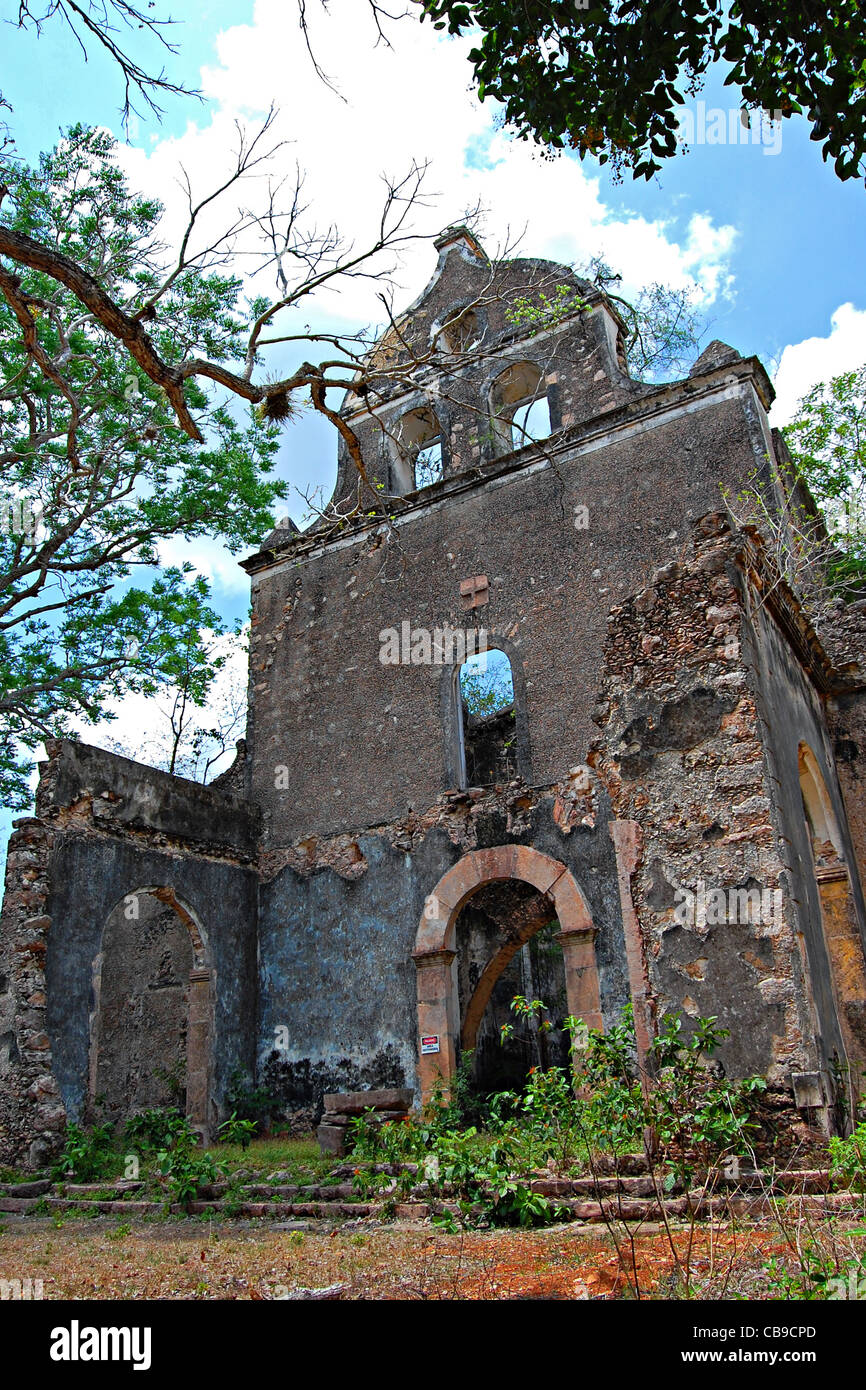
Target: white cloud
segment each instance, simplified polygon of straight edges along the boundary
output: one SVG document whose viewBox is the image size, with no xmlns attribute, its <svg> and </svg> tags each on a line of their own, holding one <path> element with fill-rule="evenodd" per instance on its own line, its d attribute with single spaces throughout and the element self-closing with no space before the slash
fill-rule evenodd
<svg viewBox="0 0 866 1390">
<path fill-rule="evenodd" d="M 794 417 L 799 400 L 815 385 L 843 372 L 859 368 L 866 362 L 866 309 L 860 310 L 849 302 L 838 307 L 832 315 L 830 333 L 825 337 L 812 337 L 786 347 L 782 353 L 774 380 L 777 395 L 771 414 L 773 425 L 780 426 L 787 423 Z"/>
</svg>

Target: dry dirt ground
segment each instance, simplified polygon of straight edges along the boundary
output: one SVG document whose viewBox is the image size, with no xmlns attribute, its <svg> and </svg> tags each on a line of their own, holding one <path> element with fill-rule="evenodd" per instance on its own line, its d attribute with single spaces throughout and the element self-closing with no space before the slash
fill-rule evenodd
<svg viewBox="0 0 866 1390">
<path fill-rule="evenodd" d="M 41 1279 L 45 1299 L 275 1299 L 330 1287 L 332 1296 L 347 1299 L 443 1300 L 683 1298 L 683 1272 L 687 1269 L 693 1298 L 714 1299 L 730 1297 L 779 1298 L 763 1268 L 770 1259 L 786 1261 L 791 1252 L 780 1232 L 696 1229 L 690 1244 L 687 1230 L 674 1233 L 680 1272 L 667 1234 L 655 1226 L 631 1236 L 597 1227 L 560 1226 L 541 1231 L 496 1230 L 449 1235 L 423 1224 L 365 1225 L 360 1222 L 331 1231 L 281 1229 L 262 1223 L 231 1223 L 191 1219 L 120 1224 L 113 1218 L 68 1220 L 4 1217 L 0 1235 L 0 1279 Z"/>
</svg>

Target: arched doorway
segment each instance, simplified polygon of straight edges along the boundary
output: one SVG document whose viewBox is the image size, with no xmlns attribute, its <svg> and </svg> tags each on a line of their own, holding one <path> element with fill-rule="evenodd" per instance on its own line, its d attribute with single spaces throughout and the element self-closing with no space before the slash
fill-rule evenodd
<svg viewBox="0 0 866 1390">
<path fill-rule="evenodd" d="M 99 951 L 93 963 L 93 1005 L 90 1022 L 89 1091 L 88 1113 L 91 1120 L 102 1117 L 117 1122 L 146 1109 L 175 1105 L 183 1111 L 195 1129 L 207 1138 L 211 1025 L 211 976 L 202 929 L 189 908 L 180 902 L 171 887 L 140 888 L 125 895 L 107 916 Z"/>
<path fill-rule="evenodd" d="M 413 954 L 418 974 L 419 1076 L 423 1100 L 428 1098 L 438 1077 L 448 1082 L 455 1073 L 462 1046 L 474 1046 L 482 1018 L 499 979 L 522 946 L 554 919 L 559 925 L 555 943 L 561 947 L 567 1010 L 593 1030 L 603 1028 L 594 945 L 595 930 L 584 896 L 570 871 L 559 861 L 525 846 L 500 846 L 468 853 L 441 878 L 426 901 Z M 462 1011 L 458 958 L 457 927 L 462 907 L 487 886 L 513 880 L 530 887 L 535 892 L 524 895 L 526 911 L 522 920 L 496 946 L 467 992 L 465 988 Z"/>
<path fill-rule="evenodd" d="M 479 1096 L 507 1089 L 521 1090 L 532 1067 L 569 1066 L 569 1038 L 564 1022 L 569 1013 L 565 971 L 565 957 L 553 900 L 522 880 L 513 879 L 485 884 L 462 906 L 455 924 L 461 1051 L 473 1053 L 472 1084 Z M 516 1014 L 511 1006 L 515 996 L 544 1002 L 543 1014 Z"/>
<path fill-rule="evenodd" d="M 811 851 L 811 864 L 818 895 L 821 931 L 828 957 L 833 997 L 844 1049 L 848 1066 L 848 1103 L 850 1115 L 855 1113 L 866 1068 L 866 963 L 862 933 L 854 900 L 841 830 L 816 755 L 806 743 L 798 746 L 798 767 L 803 808 Z"/>
</svg>

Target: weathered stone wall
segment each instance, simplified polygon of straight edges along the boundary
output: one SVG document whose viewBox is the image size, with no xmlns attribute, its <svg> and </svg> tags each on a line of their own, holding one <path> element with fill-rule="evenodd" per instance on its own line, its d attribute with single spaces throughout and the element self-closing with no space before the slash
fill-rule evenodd
<svg viewBox="0 0 866 1390">
<path fill-rule="evenodd" d="M 744 629 L 746 656 L 755 678 L 756 705 L 760 715 L 779 852 L 784 863 L 798 941 L 806 962 L 807 990 L 819 1069 L 832 1076 L 836 1062 L 844 1056 L 842 1018 L 846 1005 L 833 978 L 811 841 L 800 782 L 799 749 L 806 746 L 815 760 L 840 831 L 842 860 L 848 866 L 855 932 L 863 934 L 866 921 L 860 875 L 841 791 L 826 714 L 826 699 L 836 675 L 804 612 L 784 586 L 775 584 L 759 536 L 753 534 L 746 539 L 742 561 L 746 576 L 742 591 L 746 621 Z"/>
<path fill-rule="evenodd" d="M 820 627 L 821 638 L 840 676 L 839 687 L 827 701 L 829 727 L 833 743 L 833 752 L 855 853 L 862 877 L 866 870 L 866 600 L 847 605 L 839 604 Z"/>
<path fill-rule="evenodd" d="M 63 739 L 51 744 L 37 795 L 37 816 L 20 821 L 10 841 L 0 944 L 0 1159 L 40 1161 L 53 1147 L 66 1119 L 83 1120 L 91 1087 L 91 1032 L 95 1016 L 94 974 L 108 917 L 131 895 L 153 889 L 188 923 L 207 967 L 212 1055 L 209 1059 L 210 1123 L 219 1111 L 227 1079 L 236 1063 L 253 1067 L 256 972 L 255 914 L 257 879 L 250 857 L 256 834 L 255 819 L 241 802 L 216 791 Z"/>
<path fill-rule="evenodd" d="M 38 1167 L 56 1147 L 67 1116 L 51 1066 L 51 1044 L 46 1024 L 45 960 L 50 919 L 48 909 L 50 886 L 49 867 L 54 838 L 51 828 L 35 817 L 20 819 L 9 841 L 6 869 L 6 885 L 0 929 L 0 1163 L 24 1162 Z"/>
<path fill-rule="evenodd" d="M 570 867 L 586 896 L 598 934 L 595 942 L 604 1019 L 616 1023 L 629 994 L 612 844 L 604 829 L 608 809 L 590 789 L 576 792 L 569 781 L 562 788 L 533 791 L 520 785 L 443 797 L 421 814 L 378 833 L 309 842 L 303 855 L 294 850 L 268 856 L 260 901 L 260 996 L 259 1069 L 292 1109 L 318 1104 L 323 1092 L 379 1085 L 416 1086 L 417 1038 L 416 970 L 411 956 L 425 901 L 443 874 L 469 850 L 504 844 L 528 844 Z"/>
<path fill-rule="evenodd" d="M 855 689 L 837 694 L 829 703 L 828 715 L 833 744 L 834 760 L 842 792 L 855 855 L 862 876 L 866 869 L 866 689 Z"/>
</svg>

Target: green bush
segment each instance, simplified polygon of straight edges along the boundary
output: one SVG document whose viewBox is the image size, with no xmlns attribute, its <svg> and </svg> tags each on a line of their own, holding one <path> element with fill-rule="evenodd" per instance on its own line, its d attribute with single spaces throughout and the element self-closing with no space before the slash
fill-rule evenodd
<svg viewBox="0 0 866 1390">
<path fill-rule="evenodd" d="M 709 1169 L 727 1154 L 743 1152 L 749 1141 L 753 1097 L 766 1086 L 761 1078 L 730 1082 L 711 1061 L 712 1054 L 727 1034 L 713 1018 L 695 1020 L 690 1036 L 684 1039 L 680 1018 L 666 1017 L 652 1049 L 653 1076 L 645 1091 L 641 1083 L 630 1008 L 621 1023 L 607 1033 L 587 1032 L 576 1019 L 565 1020 L 571 1039 L 572 1068 L 531 1068 L 523 1091 L 498 1092 L 485 1103 L 485 1132 L 464 1120 L 478 1099 L 471 1094 L 470 1054 L 465 1055 L 448 1097 L 440 1084 L 420 1119 L 376 1126 L 370 1112 L 350 1125 L 353 1156 L 360 1162 L 353 1181 L 359 1196 L 385 1195 L 390 1203 L 404 1198 L 423 1181 L 431 1197 L 455 1204 L 457 1214 L 443 1219 L 447 1225 L 541 1225 L 557 1218 L 559 1208 L 531 1188 L 531 1174 L 547 1164 L 566 1172 L 600 1152 L 616 1155 L 642 1148 L 646 1134 L 651 1131 L 667 1174 L 666 1187 L 678 1178 L 688 1187 L 696 1168 Z M 540 1012 L 542 1004 L 517 997 L 512 1005 L 516 1014 Z"/>
<path fill-rule="evenodd" d="M 226 1173 L 226 1164 L 215 1159 L 210 1152 L 196 1149 L 197 1135 L 188 1126 L 186 1131 L 174 1133 L 170 1147 L 157 1153 L 157 1167 L 160 1174 L 165 1178 L 173 1200 L 185 1205 L 197 1196 L 201 1187 L 216 1181 Z"/>
<path fill-rule="evenodd" d="M 118 1159 L 113 1140 L 113 1125 L 109 1123 L 94 1126 L 89 1132 L 73 1122 L 66 1127 L 64 1148 L 52 1170 L 52 1176 L 55 1181 L 73 1179 L 79 1182 L 92 1182 L 111 1174 L 117 1165 Z"/>
<path fill-rule="evenodd" d="M 218 1128 L 218 1134 L 219 1142 L 226 1144 L 240 1144 L 242 1149 L 246 1150 L 257 1131 L 257 1124 L 254 1120 L 238 1118 L 237 1112 L 233 1112 L 228 1120 L 224 1121 Z"/>
<path fill-rule="evenodd" d="M 766 1089 L 766 1081 L 759 1076 L 729 1082 L 708 1061 L 729 1033 L 718 1027 L 715 1017 L 695 1019 L 691 1036 L 686 1041 L 681 1037 L 682 1021 L 677 1015 L 663 1018 L 661 1030 L 651 1045 L 657 1069 L 646 1103 L 646 1117 L 669 1167 L 688 1185 L 696 1166 L 708 1169 L 728 1155 L 739 1155 L 749 1148 L 750 1134 L 756 1127 L 752 1119 L 753 1097 Z"/>
<path fill-rule="evenodd" d="M 262 1133 L 266 1128 L 271 1118 L 280 1113 L 281 1103 L 267 1086 L 257 1085 L 242 1067 L 236 1067 L 231 1073 L 225 1095 L 225 1105 L 229 1112 L 241 1120 L 254 1122 L 256 1133 Z"/>
<path fill-rule="evenodd" d="M 193 1133 L 185 1116 L 176 1108 L 155 1108 L 136 1114 L 127 1120 L 124 1127 L 124 1137 L 126 1142 L 144 1152 L 151 1152 L 167 1148 L 179 1134 Z"/>
<path fill-rule="evenodd" d="M 860 1192 L 866 1191 L 866 1123 L 860 1123 L 848 1138 L 833 1137 L 829 1141 L 831 1160 L 831 1173 L 841 1186 Z"/>
</svg>

